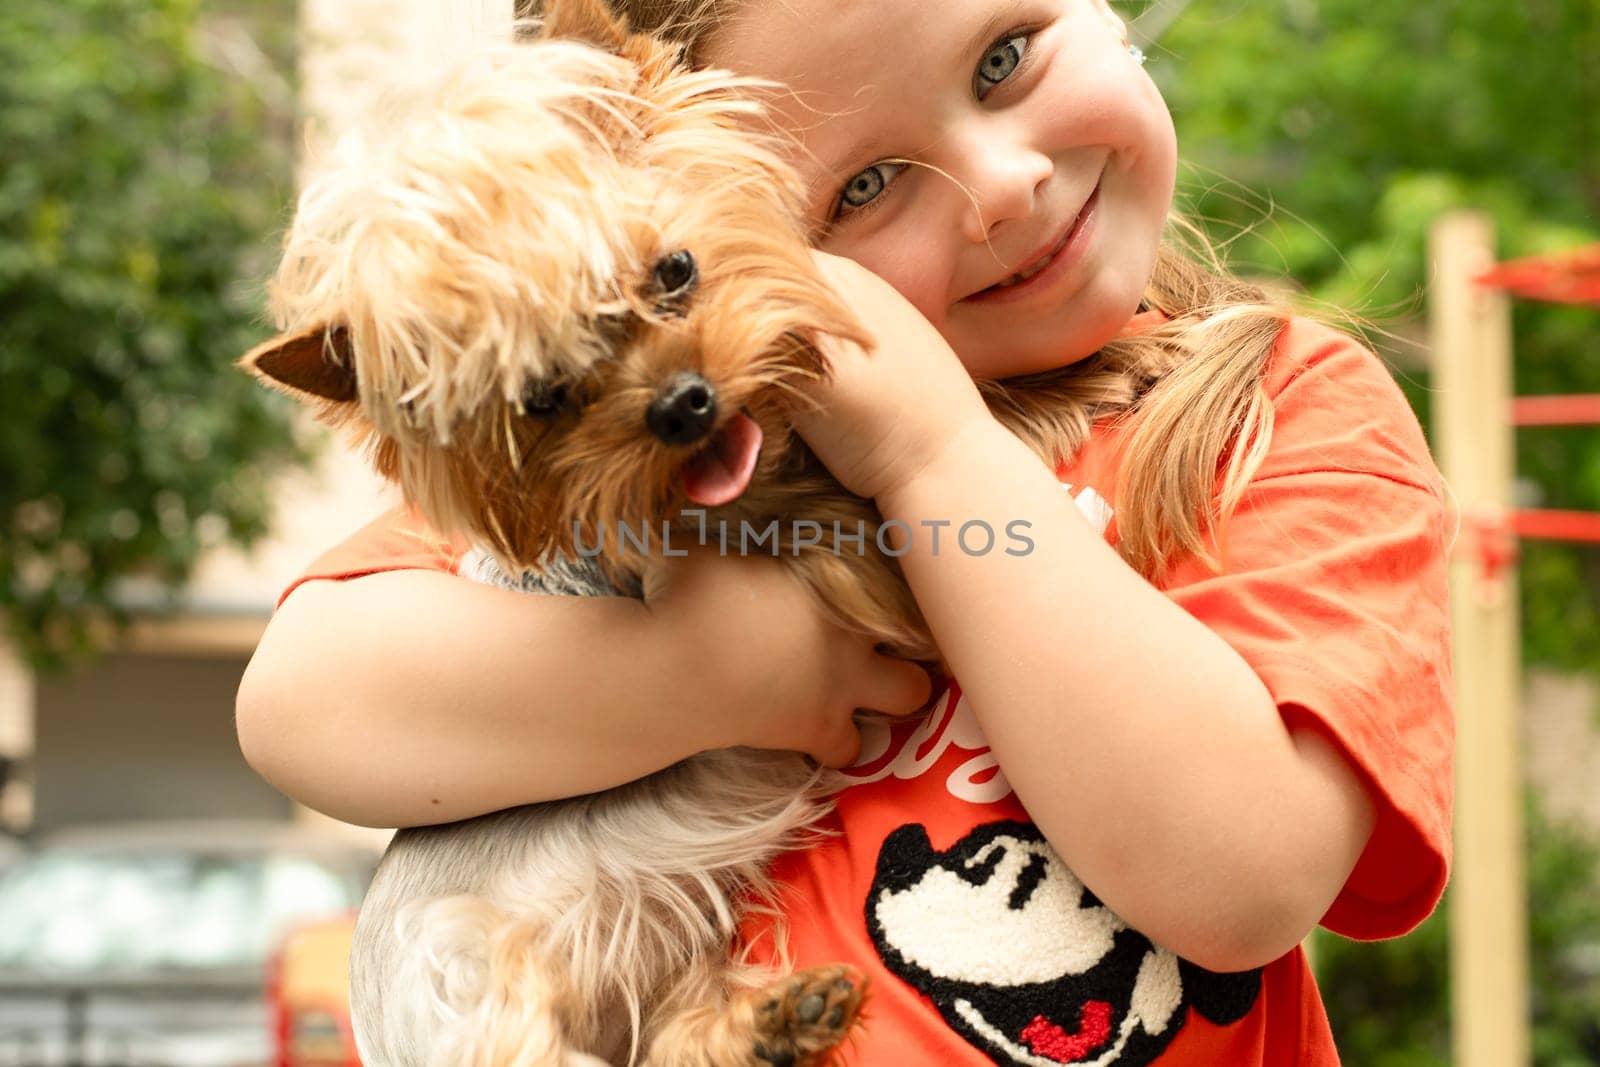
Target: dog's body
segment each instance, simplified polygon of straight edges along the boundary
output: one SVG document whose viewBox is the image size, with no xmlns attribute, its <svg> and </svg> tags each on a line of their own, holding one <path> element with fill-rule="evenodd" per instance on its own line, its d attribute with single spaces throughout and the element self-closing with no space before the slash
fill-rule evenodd
<svg viewBox="0 0 1600 1067">
<path fill-rule="evenodd" d="M 737 78 L 688 70 L 671 45 L 625 31 L 593 0 L 550 4 L 545 40 L 500 48 L 451 80 L 416 129 L 307 188 L 274 287 L 275 310 L 288 331 L 242 361 L 270 383 L 317 403 L 325 420 L 350 428 L 437 529 L 464 534 L 479 546 L 471 575 L 534 594 L 640 595 L 652 556 L 618 532 L 675 530 L 681 544 L 707 531 L 754 532 L 762 549 L 782 556 L 842 623 L 930 666 L 938 655 L 892 556 L 869 550 L 879 532 L 874 506 L 844 491 L 787 425 L 800 383 L 826 375 L 822 338 L 863 339 L 809 259 L 794 174 L 744 125 L 757 110 Z M 730 958 L 731 940 L 749 909 L 774 906 L 764 870 L 776 852 L 800 844 L 826 810 L 831 780 L 799 754 L 735 750 L 707 753 L 615 790 L 397 834 L 362 909 L 352 961 L 353 1007 L 363 1059 L 375 1067 L 512 1067 L 641 1060 L 656 1067 L 823 1063 L 856 1022 L 864 981 L 850 967 L 818 967 L 789 977 Z M 797 520 L 863 537 L 861 554 L 795 537 Z"/>
<path fill-rule="evenodd" d="M 315 404 L 326 421 L 349 428 L 434 527 L 477 545 L 464 574 L 536 595 L 642 595 L 648 582 L 665 526 L 680 547 L 708 533 L 782 557 L 841 624 L 935 670 L 939 654 L 892 554 L 881 551 L 875 506 L 844 491 L 789 426 L 801 384 L 826 377 L 825 339 L 864 343 L 858 324 L 817 273 L 802 225 L 798 178 L 748 125 L 760 112 L 747 81 L 684 67 L 674 45 L 625 31 L 596 0 L 549 0 L 542 39 L 489 52 L 443 87 L 422 121 L 306 189 L 273 288 L 275 312 L 287 331 L 241 361 L 267 382 Z M 363 1060 L 373 1067 L 550 1067 L 630 1060 L 654 1067 L 805 1067 L 826 1062 L 857 1021 L 864 981 L 848 966 L 818 967 L 790 976 L 731 957 L 730 942 L 750 909 L 777 909 L 764 873 L 771 858 L 814 833 L 835 782 L 797 754 L 735 750 L 706 753 L 616 790 L 397 834 L 362 909 L 352 961 L 353 1004 Z M 1010 385 L 979 382 L 994 416 L 1051 462 L 1070 453 L 1084 426 L 1063 415 L 1071 388 L 1046 375 Z"/>
<path fill-rule="evenodd" d="M 805 1063 L 841 1038 L 853 1023 L 862 989 L 846 968 L 820 968 L 758 993 L 778 976 L 727 960 L 738 923 L 765 886 L 765 866 L 780 849 L 794 847 L 825 808 L 822 778 L 803 758 L 785 753 L 732 750 L 707 753 L 629 785 L 572 801 L 526 806 L 455 824 L 398 831 L 362 907 L 352 958 L 352 1008 L 360 1029 L 363 1061 L 378 1064 L 556 1064 L 585 1062 L 578 1050 L 612 1064 L 630 1059 L 634 1039 L 650 1042 L 650 1064 Z"/>
</svg>

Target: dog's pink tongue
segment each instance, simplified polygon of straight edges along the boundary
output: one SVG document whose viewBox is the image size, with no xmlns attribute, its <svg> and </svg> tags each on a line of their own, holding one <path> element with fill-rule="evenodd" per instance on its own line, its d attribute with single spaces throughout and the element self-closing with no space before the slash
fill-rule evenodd
<svg viewBox="0 0 1600 1067">
<path fill-rule="evenodd" d="M 686 492 L 690 500 L 708 507 L 720 506 L 738 498 L 748 486 L 756 466 L 763 437 L 759 426 L 742 412 L 733 416 L 715 436 L 709 445 L 694 456 L 683 468 L 682 475 Z"/>
</svg>

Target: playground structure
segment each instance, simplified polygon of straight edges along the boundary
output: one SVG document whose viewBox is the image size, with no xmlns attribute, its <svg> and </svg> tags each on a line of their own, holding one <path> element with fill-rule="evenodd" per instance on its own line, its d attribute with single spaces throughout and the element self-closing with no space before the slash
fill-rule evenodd
<svg viewBox="0 0 1600 1067">
<path fill-rule="evenodd" d="M 1511 298 L 1600 306 L 1600 245 L 1561 255 L 1496 263 L 1492 224 L 1479 213 L 1456 213 L 1439 218 L 1431 235 L 1432 288 L 1430 333 L 1434 362 L 1434 437 L 1442 471 L 1456 496 L 1462 523 L 1450 569 L 1457 721 L 1455 852 L 1450 922 L 1453 1061 L 1461 1067 L 1518 1067 L 1531 1063 L 1527 912 L 1519 737 L 1520 641 L 1516 571 L 1519 538 L 1600 544 L 1600 514 L 1515 507 L 1515 431 L 1518 427 L 1600 425 L 1600 396 L 1516 397 L 1512 387 Z"/>
</svg>

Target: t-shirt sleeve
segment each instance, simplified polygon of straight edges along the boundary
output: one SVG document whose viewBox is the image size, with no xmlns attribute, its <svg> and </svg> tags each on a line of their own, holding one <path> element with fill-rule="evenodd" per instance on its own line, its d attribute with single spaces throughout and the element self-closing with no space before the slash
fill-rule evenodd
<svg viewBox="0 0 1600 1067">
<path fill-rule="evenodd" d="M 284 590 L 277 602 L 279 607 L 293 591 L 306 582 L 320 579 L 345 580 L 388 571 L 420 569 L 454 573 L 464 552 L 464 545 L 435 533 L 414 509 L 400 507 L 383 514 L 322 555 Z"/>
<path fill-rule="evenodd" d="M 1297 319 L 1284 328 L 1264 383 L 1274 401 L 1275 431 L 1267 456 L 1224 532 L 1223 574 L 1217 575 L 1190 561 L 1175 571 L 1167 593 L 1236 648 L 1264 681 L 1290 726 L 1318 729 L 1336 745 L 1365 782 L 1378 808 L 1375 829 L 1347 883 L 1322 921 L 1326 928 L 1359 940 L 1399 936 L 1428 917 L 1443 891 L 1451 860 L 1454 724 L 1446 557 L 1456 521 L 1419 424 L 1395 381 L 1378 357 L 1343 333 Z"/>
</svg>

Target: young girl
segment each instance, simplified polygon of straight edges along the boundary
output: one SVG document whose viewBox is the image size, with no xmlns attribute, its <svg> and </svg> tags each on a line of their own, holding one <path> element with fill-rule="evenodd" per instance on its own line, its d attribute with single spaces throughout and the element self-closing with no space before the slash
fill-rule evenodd
<svg viewBox="0 0 1600 1067">
<path fill-rule="evenodd" d="M 843 483 L 913 530 L 903 569 L 956 679 L 926 719 L 855 733 L 852 708 L 908 713 L 930 697 L 923 674 L 833 627 L 775 561 L 698 552 L 671 561 L 646 600 L 525 597 L 452 576 L 459 549 L 402 513 L 383 518 L 325 556 L 284 598 L 240 687 L 239 737 L 251 764 L 288 793 L 341 819 L 373 825 L 426 824 L 613 786 L 707 748 L 740 744 L 804 750 L 854 777 L 837 801 L 836 837 L 779 863 L 795 962 L 850 961 L 871 977 L 872 1005 L 848 1058 L 860 1064 L 1330 1064 L 1338 1060 L 1300 942 L 1316 924 L 1356 938 L 1395 937 L 1424 919 L 1440 896 L 1449 866 L 1452 726 L 1445 579 L 1449 510 L 1418 424 L 1379 359 L 1348 337 L 1269 305 L 1260 291 L 1190 261 L 1165 242 L 1176 167 L 1172 120 L 1105 0 L 872 0 L 613 0 L 636 26 L 678 35 L 694 61 L 786 83 L 778 117 L 794 135 L 824 269 L 879 339 L 875 353 L 832 352 L 839 373 L 798 429 Z M 1037 373 L 1074 383 L 1073 452 L 1052 469 L 990 416 L 987 382 Z M 979 520 L 996 531 L 1026 521 L 1027 551 L 985 550 Z"/>
</svg>

